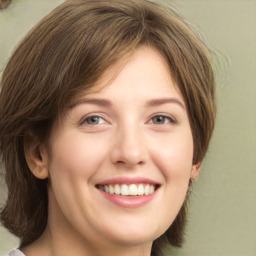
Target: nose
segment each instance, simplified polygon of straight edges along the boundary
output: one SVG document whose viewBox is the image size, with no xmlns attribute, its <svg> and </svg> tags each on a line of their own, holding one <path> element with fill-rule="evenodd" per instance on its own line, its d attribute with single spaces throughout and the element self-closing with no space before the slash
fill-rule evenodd
<svg viewBox="0 0 256 256">
<path fill-rule="evenodd" d="M 148 154 L 147 153 L 146 141 L 142 133 L 138 127 L 134 128 L 125 127 L 127 128 L 118 130 L 113 142 L 113 147 L 111 153 L 111 160 L 113 164 L 123 166 L 127 168 L 133 168 L 136 166 L 143 165 L 146 163 Z"/>
</svg>

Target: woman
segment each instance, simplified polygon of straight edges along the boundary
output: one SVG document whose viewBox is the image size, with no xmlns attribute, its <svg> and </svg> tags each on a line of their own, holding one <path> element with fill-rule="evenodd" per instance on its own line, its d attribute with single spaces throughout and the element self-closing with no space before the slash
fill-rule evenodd
<svg viewBox="0 0 256 256">
<path fill-rule="evenodd" d="M 191 181 L 197 177 L 213 131 L 215 115 L 214 90 L 214 80 L 209 53 L 206 48 L 182 19 L 174 12 L 150 2 L 142 0 L 123 1 L 119 0 L 70 0 L 59 6 L 47 16 L 27 35 L 14 52 L 3 74 L 0 98 L 0 142 L 8 189 L 8 199 L 1 213 L 1 221 L 6 228 L 21 239 L 20 250 L 12 251 L 10 255 L 161 255 L 165 245 L 181 246 L 186 216 L 186 202 Z"/>
</svg>

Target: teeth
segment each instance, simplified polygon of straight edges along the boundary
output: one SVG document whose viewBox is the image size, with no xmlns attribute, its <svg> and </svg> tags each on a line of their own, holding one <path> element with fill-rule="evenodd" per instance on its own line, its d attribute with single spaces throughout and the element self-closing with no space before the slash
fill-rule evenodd
<svg viewBox="0 0 256 256">
<path fill-rule="evenodd" d="M 144 195 L 144 187 L 141 183 L 138 187 L 138 191 L 137 189 L 138 192 L 138 195 Z"/>
<path fill-rule="evenodd" d="M 129 196 L 129 189 L 127 185 L 121 185 L 121 195 L 127 196 L 128 194 Z"/>
<path fill-rule="evenodd" d="M 125 184 L 114 184 L 110 185 L 100 185 L 99 188 L 101 190 L 108 193 L 113 194 L 125 196 L 135 196 L 150 195 L 154 193 L 155 189 L 155 185 L 143 184 L 133 184 L 129 185 Z"/>
<path fill-rule="evenodd" d="M 129 195 L 137 196 L 135 195 L 139 194 L 137 192 L 137 186 L 134 184 L 133 184 L 129 186 Z"/>
<path fill-rule="evenodd" d="M 155 190 L 155 187 L 152 185 L 150 185 L 149 190 L 149 194 L 153 194 Z"/>
<path fill-rule="evenodd" d="M 108 194 L 109 190 L 109 187 L 106 185 L 105 184 L 103 191 L 104 189 L 106 193 L 107 192 Z"/>
<path fill-rule="evenodd" d="M 109 192 L 110 194 L 114 194 L 114 192 L 115 192 L 113 187 L 110 185 L 109 186 Z"/>
<path fill-rule="evenodd" d="M 146 185 L 144 192 L 145 195 L 149 195 L 149 185 Z"/>
<path fill-rule="evenodd" d="M 120 195 L 121 193 L 120 187 L 117 183 L 114 187 L 115 189 L 115 194 Z"/>
</svg>

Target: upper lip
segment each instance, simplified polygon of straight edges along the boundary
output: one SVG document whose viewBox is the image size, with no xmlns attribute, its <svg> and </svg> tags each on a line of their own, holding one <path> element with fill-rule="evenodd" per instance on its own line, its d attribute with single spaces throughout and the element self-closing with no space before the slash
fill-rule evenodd
<svg viewBox="0 0 256 256">
<path fill-rule="evenodd" d="M 119 177 L 116 177 L 105 180 L 97 184 L 98 185 L 102 185 L 119 184 L 125 184 L 129 185 L 130 184 L 144 184 L 159 185 L 159 183 L 151 179 L 143 177 L 134 177 L 123 176 Z"/>
</svg>

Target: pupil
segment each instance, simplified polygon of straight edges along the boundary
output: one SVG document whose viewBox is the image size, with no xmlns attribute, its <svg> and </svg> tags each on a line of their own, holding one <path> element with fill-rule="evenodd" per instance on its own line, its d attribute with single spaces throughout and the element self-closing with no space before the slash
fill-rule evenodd
<svg viewBox="0 0 256 256">
<path fill-rule="evenodd" d="M 89 124 L 97 124 L 99 122 L 99 118 L 95 116 L 93 116 L 89 118 L 88 121 Z"/>
<path fill-rule="evenodd" d="M 163 116 L 158 116 L 154 118 L 155 123 L 159 123 L 157 124 L 162 123 L 163 123 L 165 119 Z"/>
</svg>

